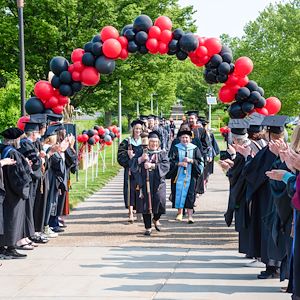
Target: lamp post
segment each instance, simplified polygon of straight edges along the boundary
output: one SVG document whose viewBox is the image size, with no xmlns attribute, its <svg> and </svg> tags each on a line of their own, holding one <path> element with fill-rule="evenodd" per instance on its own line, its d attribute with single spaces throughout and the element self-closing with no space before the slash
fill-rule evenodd
<svg viewBox="0 0 300 300">
<path fill-rule="evenodd" d="M 18 13 L 19 31 L 19 50 L 20 52 L 19 57 L 19 61 L 20 81 L 20 85 L 21 105 L 21 115 L 24 116 L 25 114 L 25 99 L 26 95 L 25 78 L 25 59 L 24 38 L 24 27 L 23 16 L 24 0 L 17 0 Z"/>
<path fill-rule="evenodd" d="M 151 109 L 151 114 L 153 114 L 153 96 L 159 96 L 155 93 L 151 93 L 151 105 L 150 103 L 151 107 L 150 106 Z M 156 113 L 158 116 L 158 102 L 156 102 Z"/>
<path fill-rule="evenodd" d="M 118 115 L 119 131 L 120 135 L 119 142 L 120 144 L 122 140 L 122 91 L 121 80 L 120 78 L 118 82 L 119 84 L 119 89 L 118 106 Z"/>
<path fill-rule="evenodd" d="M 138 119 L 140 114 L 139 107 L 139 101 L 137 101 L 136 108 L 137 117 Z"/>
<path fill-rule="evenodd" d="M 209 93 L 205 95 L 207 96 L 206 97 L 207 103 L 209 107 L 209 129 L 211 129 L 211 105 L 213 105 L 217 104 L 217 98 L 212 95 L 214 94 Z"/>
</svg>

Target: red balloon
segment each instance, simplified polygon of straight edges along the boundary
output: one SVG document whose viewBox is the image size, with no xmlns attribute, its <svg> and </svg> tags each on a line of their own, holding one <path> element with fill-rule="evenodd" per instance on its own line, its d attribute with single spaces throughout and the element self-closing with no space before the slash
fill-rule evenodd
<svg viewBox="0 0 300 300">
<path fill-rule="evenodd" d="M 200 64 L 203 65 L 204 65 L 209 62 L 210 58 L 209 56 L 203 56 L 205 57 L 200 57 L 199 60 Z"/>
<path fill-rule="evenodd" d="M 234 100 L 235 96 L 235 94 L 233 90 L 225 85 L 224 87 L 223 85 L 219 91 L 219 98 L 221 102 L 226 103 L 230 103 Z"/>
<path fill-rule="evenodd" d="M 227 82 L 226 80 L 226 85 L 229 86 L 233 86 L 238 84 L 238 82 L 239 78 L 232 74 L 231 73 L 228 77 Z"/>
<path fill-rule="evenodd" d="M 93 136 L 93 137 L 95 141 L 95 143 L 98 143 L 100 140 L 100 138 L 98 134 L 96 135 Z"/>
<path fill-rule="evenodd" d="M 101 126 L 98 130 L 98 134 L 101 135 L 101 136 L 105 134 L 105 129 Z"/>
<path fill-rule="evenodd" d="M 24 130 L 25 126 L 25 122 L 27 122 L 31 119 L 30 118 L 29 116 L 22 116 L 22 118 L 21 116 L 17 122 L 17 127 L 22 130 Z"/>
<path fill-rule="evenodd" d="M 127 59 L 129 54 L 128 53 L 127 49 L 123 48 L 121 51 L 120 55 L 118 56 L 123 60 Z"/>
<path fill-rule="evenodd" d="M 93 86 L 99 83 L 100 79 L 100 75 L 97 70 L 93 67 L 85 67 L 83 71 L 81 72 L 81 76 L 82 84 L 86 86 Z"/>
<path fill-rule="evenodd" d="M 59 103 L 59 102 L 58 98 L 53 96 L 53 97 L 50 98 L 45 104 L 45 108 L 51 108 L 56 107 Z"/>
<path fill-rule="evenodd" d="M 114 59 L 116 59 L 120 54 L 122 50 L 122 47 L 119 41 L 115 39 L 109 38 L 111 39 L 107 39 L 103 44 L 103 47 L 102 47 L 104 55 L 109 58 Z"/>
<path fill-rule="evenodd" d="M 70 101 L 68 97 L 62 96 L 58 97 L 59 106 L 60 105 L 64 106 L 70 103 L 68 102 Z"/>
<path fill-rule="evenodd" d="M 80 73 L 81 72 L 82 72 L 85 67 L 82 63 L 81 61 L 78 61 L 73 64 L 74 66 L 74 72 L 76 71 Z"/>
<path fill-rule="evenodd" d="M 82 137 L 82 135 L 78 135 L 77 137 L 77 141 L 80 143 L 82 143 L 83 142 Z"/>
<path fill-rule="evenodd" d="M 123 48 L 127 48 L 128 42 L 127 38 L 124 36 L 120 36 L 117 40 L 119 41 L 122 47 Z"/>
<path fill-rule="evenodd" d="M 75 70 L 72 74 L 72 79 L 75 81 L 80 81 L 81 80 L 81 76 L 80 72 L 76 71 Z"/>
<path fill-rule="evenodd" d="M 169 17 L 163 16 L 158 17 L 155 21 L 154 24 L 154 25 L 158 27 L 162 30 L 171 30 L 172 28 L 172 22 Z"/>
<path fill-rule="evenodd" d="M 87 134 L 82 134 L 82 142 L 84 143 L 88 141 L 89 137 Z"/>
<path fill-rule="evenodd" d="M 281 107 L 281 103 L 279 99 L 275 97 L 270 97 L 266 99 L 266 103 L 265 108 L 267 109 L 269 114 L 272 115 L 276 114 L 280 111 Z"/>
<path fill-rule="evenodd" d="M 76 61 L 80 61 L 82 60 L 82 56 L 83 56 L 85 52 L 84 49 L 78 48 L 74 50 L 73 51 L 71 55 L 71 59 L 73 63 L 78 62 Z"/>
<path fill-rule="evenodd" d="M 232 85 L 234 86 L 230 86 L 230 89 L 234 92 L 232 93 L 236 94 L 240 88 L 240 86 L 238 85 Z"/>
<path fill-rule="evenodd" d="M 167 44 L 163 42 L 159 42 L 158 49 L 159 53 L 162 54 L 166 54 L 168 51 L 168 46 Z"/>
<path fill-rule="evenodd" d="M 75 72 L 74 71 L 74 65 L 72 64 L 71 63 L 68 67 L 68 71 L 71 73 Z"/>
<path fill-rule="evenodd" d="M 105 141 L 105 144 L 109 146 L 112 145 L 113 141 L 112 140 L 110 141 Z"/>
<path fill-rule="evenodd" d="M 113 133 L 116 134 L 118 133 L 118 128 L 115 126 L 113 129 Z"/>
<path fill-rule="evenodd" d="M 154 38 L 158 40 L 160 39 L 161 31 L 161 29 L 157 26 L 153 26 L 149 29 L 148 36 L 150 38 Z"/>
<path fill-rule="evenodd" d="M 115 27 L 111 26 L 106 26 L 101 30 L 100 34 L 101 36 L 101 40 L 104 41 L 108 40 L 109 39 L 118 39 L 119 35 L 119 33 L 117 29 Z"/>
<path fill-rule="evenodd" d="M 149 39 L 148 39 L 146 43 L 146 47 L 149 51 L 149 52 L 153 54 L 157 53 L 158 49 L 158 43 L 157 39 L 151 38 Z"/>
<path fill-rule="evenodd" d="M 237 59 L 235 63 L 234 74 L 240 77 L 243 77 L 251 73 L 253 69 L 253 63 L 251 59 L 247 57 L 241 57 Z"/>
<path fill-rule="evenodd" d="M 242 77 L 238 78 L 237 84 L 242 87 L 243 87 L 247 85 L 249 81 L 249 79 L 246 75 L 245 77 Z M 227 82 L 226 83 L 227 85 Z"/>
<path fill-rule="evenodd" d="M 198 37 L 199 45 L 200 46 L 204 46 L 206 39 L 205 37 Z"/>
<path fill-rule="evenodd" d="M 208 55 L 211 56 L 220 52 L 222 48 L 222 45 L 219 39 L 217 38 L 209 38 L 205 40 L 204 45 L 207 49 L 208 51 Z"/>
<path fill-rule="evenodd" d="M 42 80 L 36 83 L 34 88 L 34 92 L 36 96 L 37 97 L 45 101 L 49 100 L 53 95 L 54 94 L 54 90 L 51 84 L 47 81 Z"/>
<path fill-rule="evenodd" d="M 268 114 L 269 116 L 269 114 L 268 110 L 264 107 L 262 108 L 256 108 L 255 110 L 256 112 L 267 116 Z"/>
<path fill-rule="evenodd" d="M 59 105 L 55 107 L 52 107 L 52 109 L 55 114 L 62 114 L 64 107 L 61 105 Z"/>
<path fill-rule="evenodd" d="M 160 37 L 160 41 L 161 41 L 167 44 L 172 40 L 172 32 L 169 30 L 163 30 L 161 33 Z"/>
<path fill-rule="evenodd" d="M 208 52 L 207 48 L 204 46 L 200 46 L 196 49 L 195 54 L 199 57 L 203 57 L 207 56 Z"/>
</svg>

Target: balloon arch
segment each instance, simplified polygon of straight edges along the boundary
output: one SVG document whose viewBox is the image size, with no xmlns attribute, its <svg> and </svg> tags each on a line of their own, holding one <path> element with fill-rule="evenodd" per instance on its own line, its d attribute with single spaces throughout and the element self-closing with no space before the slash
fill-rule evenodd
<svg viewBox="0 0 300 300">
<path fill-rule="evenodd" d="M 53 113 L 61 114 L 65 106 L 70 103 L 70 97 L 81 90 L 85 86 L 94 86 L 100 82 L 100 76 L 114 72 L 117 59 L 127 60 L 129 53 L 172 55 L 176 56 L 180 61 L 188 58 L 198 67 L 205 66 L 204 75 L 205 81 L 209 84 L 223 83 L 218 94 L 220 101 L 229 105 L 228 112 L 231 118 L 243 118 L 249 114 L 256 112 L 266 115 L 272 115 L 278 113 L 281 107 L 281 102 L 275 97 L 264 98 L 264 91 L 255 81 L 249 80 L 248 75 L 253 71 L 253 63 L 249 57 L 240 57 L 234 63 L 231 49 L 221 43 L 219 39 L 201 37 L 190 32 L 185 32 L 181 29 L 172 30 L 172 22 L 167 16 L 159 16 L 154 22 L 146 15 L 140 15 L 134 20 L 133 24 L 127 25 L 122 29 L 120 35 L 117 29 L 111 26 L 105 26 L 98 35 L 94 36 L 92 40 L 84 45 L 83 49 L 79 48 L 74 50 L 71 55 L 71 65 L 66 58 L 58 56 L 53 58 L 50 62 L 50 69 L 48 81 L 42 80 L 36 83 L 34 89 L 35 96 L 30 98 L 25 105 L 26 111 L 29 115 L 39 113 Z"/>
</svg>

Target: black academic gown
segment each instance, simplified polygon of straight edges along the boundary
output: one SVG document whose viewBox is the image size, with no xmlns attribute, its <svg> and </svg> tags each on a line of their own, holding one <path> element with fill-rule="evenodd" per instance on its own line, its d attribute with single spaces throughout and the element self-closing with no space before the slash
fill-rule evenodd
<svg viewBox="0 0 300 300">
<path fill-rule="evenodd" d="M 117 159 L 119 164 L 124 168 L 124 175 L 123 190 L 124 202 L 126 209 L 130 206 L 136 207 L 136 204 L 138 200 L 139 194 L 137 190 L 137 183 L 134 174 L 132 174 L 129 170 L 129 164 L 130 160 L 128 154 L 128 139 L 124 139 L 122 143 L 119 146 Z M 142 151 L 142 146 L 137 146 L 131 145 L 135 156 L 140 156 L 143 150 Z M 130 190 L 129 188 L 130 185 Z"/>
<path fill-rule="evenodd" d="M 269 238 L 273 239 L 274 243 L 270 242 L 271 248 L 275 244 L 277 249 L 271 249 L 269 255 L 271 259 L 272 253 L 276 250 L 277 256 L 276 258 L 281 261 L 281 280 L 288 279 L 289 275 L 289 264 L 291 255 L 292 243 L 292 239 L 290 235 L 292 226 L 293 212 L 291 204 L 291 198 L 287 191 L 285 183 L 281 181 L 271 180 L 270 179 L 271 191 L 274 203 L 273 218 L 272 233 Z M 289 171 L 285 163 L 278 158 L 272 165 L 272 169 L 278 169 L 285 170 Z"/>
<path fill-rule="evenodd" d="M 138 159 L 142 154 L 141 152 L 139 156 L 135 156 L 130 162 L 130 169 L 132 173 L 136 179 L 140 189 L 139 193 L 139 197 L 136 208 L 138 213 L 149 214 L 149 213 L 158 214 L 166 214 L 166 185 L 165 178 L 169 170 L 170 166 L 168 157 L 166 152 L 162 150 L 152 153 L 149 150 L 149 161 L 155 164 L 155 169 L 149 171 L 149 177 L 150 191 L 147 190 L 147 171 L 144 167 L 144 163 L 138 165 Z M 149 206 L 149 193 L 151 198 L 152 211 L 150 213 Z"/>
<path fill-rule="evenodd" d="M 246 199 L 251 207 L 250 215 L 249 238 L 249 250 L 248 255 L 254 257 L 260 257 L 263 263 L 268 264 L 270 253 L 273 259 L 276 256 L 275 253 L 271 253 L 271 248 L 276 250 L 275 243 L 273 248 L 269 246 L 271 241 L 269 237 L 271 233 L 272 223 L 272 219 L 270 219 L 273 209 L 273 199 L 271 193 L 270 180 L 265 174 L 265 172 L 271 170 L 273 164 L 278 157 L 272 153 L 267 146 L 258 152 L 255 157 L 248 159 L 244 169 L 244 173 L 247 183 Z"/>
<path fill-rule="evenodd" d="M 3 204 L 4 235 L 0 235 L 0 246 L 15 246 L 17 241 L 25 237 L 24 233 L 25 221 L 25 207 L 30 195 L 29 192 L 32 179 L 30 174 L 31 170 L 24 156 L 13 147 L 1 144 L 0 147 L 1 158 L 10 158 L 15 160 L 16 164 L 2 167 L 5 190 L 5 196 Z M 7 152 L 8 146 L 11 150 Z"/>
<path fill-rule="evenodd" d="M 193 158 L 192 171 L 191 180 L 188 191 L 185 203 L 185 208 L 189 209 L 193 209 L 196 198 L 196 183 L 199 178 L 203 173 L 203 166 L 204 164 L 202 155 L 198 147 L 193 150 Z M 175 208 L 176 190 L 176 181 L 178 170 L 179 155 L 177 147 L 174 147 L 170 149 L 169 157 L 170 161 L 170 170 L 168 174 L 167 173 L 167 178 L 171 178 L 171 197 L 172 207 Z"/>
<path fill-rule="evenodd" d="M 233 167 L 228 170 L 227 174 L 230 184 L 229 195 L 228 208 L 225 214 L 225 220 L 228 226 L 230 226 L 232 222 L 234 215 L 235 221 L 235 229 L 239 234 L 239 252 L 246 254 L 248 253 L 249 241 L 249 211 L 248 204 L 246 200 L 246 180 L 243 171 L 246 162 L 244 156 L 237 152 Z"/>
<path fill-rule="evenodd" d="M 213 133 L 207 133 L 206 136 L 206 142 L 208 146 L 207 156 L 212 159 L 210 160 L 212 161 L 207 161 L 204 171 L 204 179 L 206 179 L 207 180 L 210 174 L 213 174 L 214 168 L 214 157 L 218 155 L 219 155 L 220 151 L 219 147 Z"/>
<path fill-rule="evenodd" d="M 4 231 L 4 227 L 3 210 L 3 204 L 5 197 L 5 191 L 4 182 L 2 166 L 0 164 L 0 235 L 3 235 Z"/>
<path fill-rule="evenodd" d="M 42 176 L 42 162 L 38 155 L 38 151 L 35 146 L 33 142 L 26 138 L 20 141 L 20 145 L 19 152 L 23 154 L 25 158 L 31 161 L 32 165 L 31 166 L 32 171 L 31 174 L 32 180 L 30 188 L 30 194 L 29 201 L 26 202 L 26 211 L 25 232 L 25 236 L 29 237 L 35 235 L 34 214 L 34 208 L 37 190 L 40 180 Z"/>
</svg>

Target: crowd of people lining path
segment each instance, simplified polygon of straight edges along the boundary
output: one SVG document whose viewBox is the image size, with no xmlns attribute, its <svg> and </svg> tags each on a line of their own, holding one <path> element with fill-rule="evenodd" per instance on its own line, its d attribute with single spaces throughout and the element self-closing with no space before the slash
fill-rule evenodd
<svg viewBox="0 0 300 300">
<path fill-rule="evenodd" d="M 196 197 L 205 193 L 209 175 L 213 173 L 215 156 L 220 155 L 219 163 L 228 177 L 230 187 L 228 206 L 224 221 L 229 227 L 235 219 L 235 229 L 239 234 L 239 252 L 254 260 L 249 266 L 266 267 L 257 277 L 261 279 L 280 278 L 280 280 L 288 279 L 288 285 L 285 291 L 291 293 L 294 300 L 300 300 L 300 179 L 298 175 L 300 168 L 300 126 L 295 127 L 289 143 L 285 128 L 286 116 L 264 116 L 257 114 L 242 120 L 230 120 L 229 125 L 231 131 L 224 135 L 227 146 L 226 151 L 220 151 L 214 135 L 207 129 L 208 122 L 205 117 L 199 117 L 197 111 L 188 111 L 187 120 L 183 121 L 176 135 L 174 122 L 166 123 L 154 115 L 142 116 L 131 123 L 132 131 L 131 136 L 120 143 L 118 153 L 118 162 L 124 169 L 124 198 L 125 206 L 128 211 L 128 221 L 132 223 L 139 217 L 143 218 L 145 229 L 145 235 L 150 237 L 154 229 L 158 232 L 163 229 L 160 223 L 161 214 L 165 214 L 167 197 L 172 203 L 172 207 L 177 210 L 176 221 L 181 222 L 185 220 L 192 227 L 194 222 L 193 216 Z M 17 250 L 33 250 L 40 243 L 46 243 L 65 229 L 63 216 L 69 213 L 68 193 L 70 172 L 75 172 L 78 164 L 76 152 L 74 148 L 75 137 L 67 134 L 61 121 L 61 115 L 49 115 L 32 115 L 25 125 L 24 132 L 17 128 L 9 128 L 1 132 L 2 140 L 0 147 L 0 259 L 15 259 L 26 258 L 26 254 Z M 167 195 L 165 182 L 171 179 L 171 194 Z"/>
<path fill-rule="evenodd" d="M 257 275 L 257 279 L 288 279 L 288 286 L 281 290 L 292 294 L 292 299 L 300 300 L 300 179 L 298 175 L 300 168 L 300 125 L 294 129 L 289 145 L 285 125 L 287 116 L 265 116 L 254 113 L 247 119 L 230 120 L 229 125 L 230 131 L 223 135 L 227 145 L 226 151 L 220 151 L 213 134 L 207 129 L 208 121 L 203 117 L 199 117 L 197 111 L 186 112 L 189 121 L 183 121 L 176 136 L 172 130 L 155 116 L 142 116 L 131 123 L 132 134 L 120 144 L 118 154 L 118 163 L 124 167 L 124 198 L 125 206 L 128 211 L 128 221 L 133 222 L 142 215 L 144 223 L 146 236 L 151 236 L 153 224 L 156 231 L 161 231 L 160 216 L 166 213 L 166 198 L 170 200 L 177 211 L 176 220 L 181 223 L 186 214 L 188 224 L 194 224 L 193 214 L 196 196 L 205 193 L 209 176 L 213 171 L 214 157 L 221 153 L 219 162 L 229 181 L 230 186 L 228 208 L 224 216 L 229 227 L 235 219 L 235 229 L 239 234 L 239 252 L 254 260 L 248 266 L 265 268 Z M 166 195 L 166 182 L 169 178 L 171 182 L 171 195 Z"/>
</svg>

